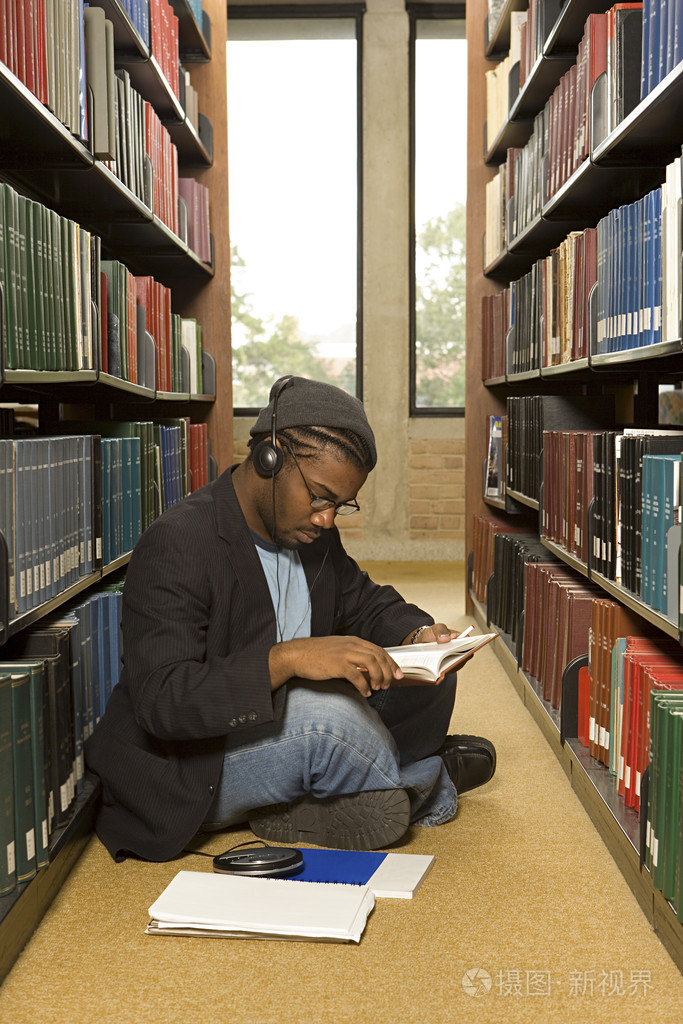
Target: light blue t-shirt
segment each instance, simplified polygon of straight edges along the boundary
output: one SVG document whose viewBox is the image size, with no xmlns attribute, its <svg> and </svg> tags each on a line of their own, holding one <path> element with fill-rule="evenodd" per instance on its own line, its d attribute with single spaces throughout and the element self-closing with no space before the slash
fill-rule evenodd
<svg viewBox="0 0 683 1024">
<path fill-rule="evenodd" d="M 267 579 L 276 616 L 279 642 L 310 636 L 311 614 L 310 594 L 302 565 L 298 553 L 292 550 L 282 549 L 260 537 L 252 531 L 252 536 Z"/>
</svg>

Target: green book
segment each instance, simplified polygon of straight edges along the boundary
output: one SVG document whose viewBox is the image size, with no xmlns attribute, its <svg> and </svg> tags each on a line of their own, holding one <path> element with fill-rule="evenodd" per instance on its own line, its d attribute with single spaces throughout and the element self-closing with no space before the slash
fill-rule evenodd
<svg viewBox="0 0 683 1024">
<path fill-rule="evenodd" d="M 25 329 L 24 336 L 26 359 L 26 365 L 32 369 L 44 369 L 40 361 L 41 354 L 38 349 L 37 342 L 37 297 L 33 231 L 32 202 L 21 195 L 19 199 L 22 257 L 22 300 L 24 304 Z"/>
<path fill-rule="evenodd" d="M 17 882 L 27 881 L 36 874 L 36 850 L 31 717 L 30 675 L 17 667 L 11 677 L 12 709 L 12 734 L 14 769 L 14 782 L 16 877 Z"/>
<path fill-rule="evenodd" d="M 74 267 L 75 255 L 73 243 L 72 222 L 64 218 L 59 218 L 59 225 L 61 252 L 61 280 L 64 314 L 64 348 L 65 354 L 62 369 L 74 370 L 78 368 L 76 310 L 77 299 L 76 292 Z"/>
<path fill-rule="evenodd" d="M 43 216 L 41 203 L 31 202 L 29 206 L 29 213 L 31 228 L 32 250 L 32 288 L 34 300 L 34 316 L 35 320 L 34 335 L 34 347 L 37 365 L 42 369 L 48 369 L 48 357 L 47 328 L 45 320 L 45 292 L 44 271 L 45 267 L 43 233 Z"/>
<path fill-rule="evenodd" d="M 18 327 L 20 334 L 17 345 L 21 345 L 21 366 L 25 368 L 35 368 L 32 361 L 31 342 L 31 315 L 29 291 L 29 247 L 27 217 L 28 200 L 23 196 L 17 195 L 16 199 L 18 219 L 17 224 L 17 232 L 19 259 L 17 274 L 18 300 L 21 312 Z"/>
<path fill-rule="evenodd" d="M 667 726 L 669 738 L 669 762 L 665 773 L 666 809 L 665 830 L 662 838 L 663 848 L 663 877 L 662 892 L 665 898 L 672 901 L 675 895 L 678 831 L 678 824 L 680 812 L 679 783 L 681 771 L 681 740 L 683 733 L 683 700 L 667 703 Z"/>
<path fill-rule="evenodd" d="M 48 698 L 43 660 L 38 660 L 31 662 L 0 662 L 0 673 L 15 673 L 19 671 L 27 673 L 29 677 L 31 728 L 31 744 L 34 794 L 34 814 L 36 867 L 40 869 L 49 863 L 49 754 L 47 736 Z"/>
<path fill-rule="evenodd" d="M 14 780 L 12 730 L 12 675 L 2 673 L 0 677 L 0 896 L 12 891 L 16 884 L 14 808 Z"/>
<path fill-rule="evenodd" d="M 22 347 L 20 343 L 20 332 L 18 324 L 19 310 L 18 305 L 20 294 L 17 286 L 19 257 L 18 236 L 18 220 L 17 193 L 8 185 L 0 182 L 0 192 L 2 196 L 2 202 L 4 226 L 4 252 L 5 274 L 4 313 L 4 367 L 11 369 L 20 367 Z"/>
<path fill-rule="evenodd" d="M 54 268 L 52 236 L 54 221 L 54 215 L 52 211 L 43 206 L 42 213 L 43 245 L 43 275 L 46 299 L 45 316 L 47 331 L 47 369 L 54 370 L 59 368 L 58 355 L 59 332 L 58 309 L 55 296 L 56 286 L 54 278 Z"/>
<path fill-rule="evenodd" d="M 683 813 L 680 813 L 680 809 L 683 804 L 683 769 L 679 776 L 679 812 L 675 876 L 675 888 L 674 905 L 676 909 L 678 919 L 683 923 Z"/>
<path fill-rule="evenodd" d="M 670 775 L 673 749 L 670 706 L 683 706 L 683 695 L 669 691 L 653 690 L 651 696 L 651 712 L 650 725 L 653 732 L 651 746 L 651 760 L 652 770 L 650 779 L 651 803 L 651 810 L 648 818 L 651 830 L 651 846 L 650 867 L 653 883 L 657 889 L 663 890 L 665 854 L 668 830 L 670 826 L 672 790 L 666 779 Z"/>
</svg>

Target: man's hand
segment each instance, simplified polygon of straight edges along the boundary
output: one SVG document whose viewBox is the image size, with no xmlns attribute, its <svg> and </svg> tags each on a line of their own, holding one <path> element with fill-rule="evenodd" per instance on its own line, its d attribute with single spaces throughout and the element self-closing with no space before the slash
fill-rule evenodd
<svg viewBox="0 0 683 1024">
<path fill-rule="evenodd" d="M 459 631 L 450 629 L 448 626 L 442 623 L 436 623 L 433 625 L 422 628 L 416 641 L 413 640 L 415 630 L 411 631 L 402 642 L 402 645 L 407 645 L 414 642 L 421 643 L 433 642 L 444 643 L 456 638 L 461 635 Z"/>
<path fill-rule="evenodd" d="M 357 637 L 347 636 L 332 636 L 297 639 L 280 643 L 271 648 L 269 658 L 271 685 L 273 691 L 294 676 L 314 680 L 342 678 L 350 682 L 363 696 L 369 697 L 373 691 L 389 688 L 393 679 L 402 679 L 401 670 L 383 648 Z"/>
</svg>

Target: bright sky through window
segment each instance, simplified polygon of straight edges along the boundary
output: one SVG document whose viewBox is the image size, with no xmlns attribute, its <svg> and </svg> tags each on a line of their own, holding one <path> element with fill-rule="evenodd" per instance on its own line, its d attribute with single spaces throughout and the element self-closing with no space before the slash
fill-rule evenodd
<svg viewBox="0 0 683 1024">
<path fill-rule="evenodd" d="M 244 265 L 238 272 L 237 290 L 248 295 L 254 315 L 266 323 L 266 337 L 286 315 L 297 319 L 302 341 L 317 344 L 314 352 L 326 358 L 355 359 L 357 296 L 357 46 L 353 19 L 327 19 L 316 22 L 297 18 L 274 21 L 232 21 L 229 26 L 228 57 L 229 187 L 231 246 L 236 246 Z M 233 323 L 233 345 L 237 348 L 248 339 L 243 324 Z"/>
</svg>

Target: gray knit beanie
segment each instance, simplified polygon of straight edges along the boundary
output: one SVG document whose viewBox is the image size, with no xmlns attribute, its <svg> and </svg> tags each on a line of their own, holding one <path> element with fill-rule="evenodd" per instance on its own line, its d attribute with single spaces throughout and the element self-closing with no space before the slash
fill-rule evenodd
<svg viewBox="0 0 683 1024">
<path fill-rule="evenodd" d="M 276 428 L 281 429 L 300 426 L 314 426 L 352 430 L 366 442 L 371 455 L 371 468 L 375 466 L 377 458 L 374 435 L 367 419 L 362 403 L 355 397 L 333 385 L 292 375 L 284 385 L 282 377 L 272 385 L 269 397 L 269 404 L 261 410 L 249 433 L 253 436 L 271 433 L 274 399 L 277 394 L 277 405 Z"/>
</svg>

